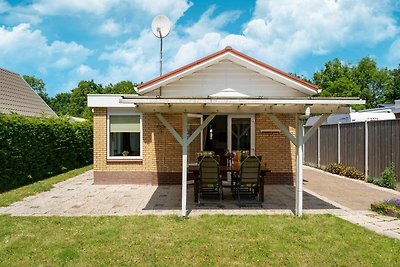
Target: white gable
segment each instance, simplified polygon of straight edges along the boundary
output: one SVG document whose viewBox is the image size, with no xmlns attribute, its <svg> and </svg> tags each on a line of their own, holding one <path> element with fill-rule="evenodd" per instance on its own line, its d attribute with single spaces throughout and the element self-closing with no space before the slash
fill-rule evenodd
<svg viewBox="0 0 400 267">
<path fill-rule="evenodd" d="M 230 60 L 225 59 L 183 77 L 177 80 L 167 84 L 161 87 L 161 95 L 167 97 L 205 97 L 209 96 L 232 97 L 257 97 L 261 96 L 268 97 L 302 97 L 310 95 L 288 86 L 271 78 L 249 69 Z M 159 95 L 160 91 L 155 89 L 151 95 Z"/>
</svg>

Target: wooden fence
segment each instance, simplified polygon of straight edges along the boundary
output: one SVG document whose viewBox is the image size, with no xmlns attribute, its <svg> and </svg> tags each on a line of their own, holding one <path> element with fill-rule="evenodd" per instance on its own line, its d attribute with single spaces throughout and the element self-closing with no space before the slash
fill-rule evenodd
<svg viewBox="0 0 400 267">
<path fill-rule="evenodd" d="M 379 177 L 382 171 L 391 164 L 395 164 L 397 179 L 400 183 L 400 119 L 395 120 L 375 121 L 327 125 L 321 126 L 318 130 L 306 143 L 304 149 L 304 163 L 311 166 L 323 168 L 333 162 L 340 162 L 347 166 L 353 166 L 365 173 L 366 177 L 370 176 Z M 310 127 L 305 127 L 305 132 L 309 131 Z"/>
</svg>

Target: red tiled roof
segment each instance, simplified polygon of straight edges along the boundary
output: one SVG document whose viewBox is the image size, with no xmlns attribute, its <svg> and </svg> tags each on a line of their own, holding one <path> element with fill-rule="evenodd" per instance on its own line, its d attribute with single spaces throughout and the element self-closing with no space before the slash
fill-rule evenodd
<svg viewBox="0 0 400 267">
<path fill-rule="evenodd" d="M 262 67 L 270 70 L 288 78 L 301 84 L 317 91 L 318 87 L 301 79 L 287 73 L 271 66 L 253 58 L 247 55 L 236 50 L 229 46 L 228 46 L 223 49 L 217 52 L 202 58 L 198 60 L 179 68 L 141 84 L 137 86 L 139 90 L 144 87 L 151 85 L 164 79 L 184 71 L 190 68 L 205 62 L 216 57 L 229 52 L 247 60 L 258 65 Z"/>
</svg>

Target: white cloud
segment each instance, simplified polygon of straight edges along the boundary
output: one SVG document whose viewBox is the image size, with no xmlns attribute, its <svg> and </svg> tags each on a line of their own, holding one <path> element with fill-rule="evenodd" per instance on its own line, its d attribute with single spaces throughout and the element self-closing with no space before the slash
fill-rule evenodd
<svg viewBox="0 0 400 267">
<path fill-rule="evenodd" d="M 26 24 L 20 24 L 12 28 L 0 27 L 0 51 L 0 61 L 1 63 L 10 67 L 16 67 L 19 65 L 24 65 L 29 66 L 33 69 L 37 70 L 42 73 L 47 73 L 48 69 L 61 69 L 70 68 L 80 64 L 86 60 L 88 56 L 92 54 L 92 51 L 74 42 L 67 43 L 60 41 L 55 41 L 49 44 L 47 38 L 42 35 L 41 31 L 31 29 L 30 25 L 25 23 Z"/>
<path fill-rule="evenodd" d="M 64 15 L 68 13 L 79 12 L 85 12 L 91 14 L 101 15 L 109 11 L 113 7 L 121 1 L 117 0 L 56 0 L 58 1 L 50 0 L 39 0 L 32 4 L 32 8 L 42 15 Z"/>
<path fill-rule="evenodd" d="M 184 28 L 184 32 L 191 38 L 196 39 L 201 38 L 208 33 L 220 31 L 228 24 L 235 21 L 239 18 L 241 11 L 227 11 L 220 14 L 212 18 L 212 16 L 217 8 L 213 5 L 207 11 L 203 13 L 198 21 L 189 27 Z"/>
<path fill-rule="evenodd" d="M 7 12 L 10 8 L 9 4 L 5 1 L 4 0 L 0 0 L 0 14 Z"/>
<path fill-rule="evenodd" d="M 144 11 L 152 16 L 163 14 L 167 16 L 174 23 L 183 15 L 185 11 L 193 5 L 190 1 L 184 0 L 164 0 L 160 1 L 150 0 L 134 0 L 133 3 Z"/>
<path fill-rule="evenodd" d="M 100 26 L 98 30 L 99 33 L 111 36 L 117 36 L 125 32 L 122 25 L 118 23 L 116 23 L 113 19 L 109 19 L 100 25 Z"/>
<path fill-rule="evenodd" d="M 298 59 L 307 55 L 325 55 L 336 49 L 346 46 L 363 45 L 367 44 L 371 46 L 394 37 L 400 31 L 393 17 L 390 2 L 378 2 L 371 0 L 322 0 L 283 0 L 279 1 L 265 0 L 258 0 L 256 5 L 252 19 L 244 25 L 243 34 L 230 34 L 222 32 L 219 28 L 210 26 L 210 11 L 206 12 L 197 23 L 192 26 L 193 29 L 198 29 L 202 36 L 192 36 L 193 39 L 182 40 L 171 65 L 175 67 L 189 62 L 225 46 L 230 45 L 237 49 L 277 67 L 289 71 Z"/>
<path fill-rule="evenodd" d="M 299 1 L 287 0 L 276 1 L 264 0 L 258 0 L 256 6 L 253 19 L 246 26 L 243 36 L 255 40 L 259 45 L 259 50 L 268 54 L 255 53 L 258 57 L 270 59 L 275 64 L 289 66 L 299 57 L 305 54 L 314 54 L 319 55 L 326 54 L 333 49 L 341 46 L 367 43 L 372 45 L 395 36 L 398 31 L 395 19 L 392 18 L 389 4 L 368 0 L 343 0 L 339 1 L 327 0 L 322 1 L 318 0 Z"/>
<path fill-rule="evenodd" d="M 387 54 L 387 59 L 389 63 L 394 64 L 399 64 L 400 58 L 400 38 L 397 38 L 391 45 Z M 395 67 L 397 67 L 396 65 Z"/>
</svg>

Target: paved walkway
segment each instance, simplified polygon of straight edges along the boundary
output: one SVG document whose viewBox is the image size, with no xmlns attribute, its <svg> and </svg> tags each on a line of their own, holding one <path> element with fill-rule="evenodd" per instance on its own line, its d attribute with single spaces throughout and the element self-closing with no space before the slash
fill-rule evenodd
<svg viewBox="0 0 400 267">
<path fill-rule="evenodd" d="M 181 206 L 181 186 L 127 185 L 93 185 L 93 172 L 91 171 L 57 184 L 52 190 L 28 197 L 7 207 L 0 208 L 0 214 L 10 214 L 14 216 L 80 216 L 87 215 L 91 216 L 108 215 L 143 215 L 147 214 L 168 215 L 172 214 L 179 215 Z M 304 214 L 324 214 L 329 213 L 382 234 L 400 239 L 400 221 L 391 217 L 377 215 L 376 213 L 368 211 L 370 203 L 376 200 L 381 200 L 396 196 L 395 191 L 383 190 L 379 188 L 359 182 L 331 175 L 312 168 L 305 167 L 304 172 L 305 176 L 304 191 Z M 224 193 L 225 197 L 223 207 L 211 206 L 198 207 L 193 201 L 193 184 L 188 189 L 188 206 L 189 216 L 198 216 L 202 214 L 236 214 L 240 215 L 251 214 L 285 214 L 292 215 L 295 204 L 294 186 L 276 185 L 265 185 L 265 201 L 262 208 L 256 207 L 240 208 L 231 196 L 230 192 L 226 189 Z M 399 192 L 396 197 L 400 197 Z"/>
<path fill-rule="evenodd" d="M 303 171 L 304 173 L 304 190 L 309 193 L 336 206 L 341 208 L 341 212 L 335 215 L 350 222 L 359 225 L 376 232 L 394 238 L 400 239 L 400 220 L 392 217 L 380 215 L 370 210 L 370 203 L 392 198 L 400 198 L 400 192 L 380 187 L 360 181 L 335 175 L 313 168 L 305 166 Z"/>
</svg>

